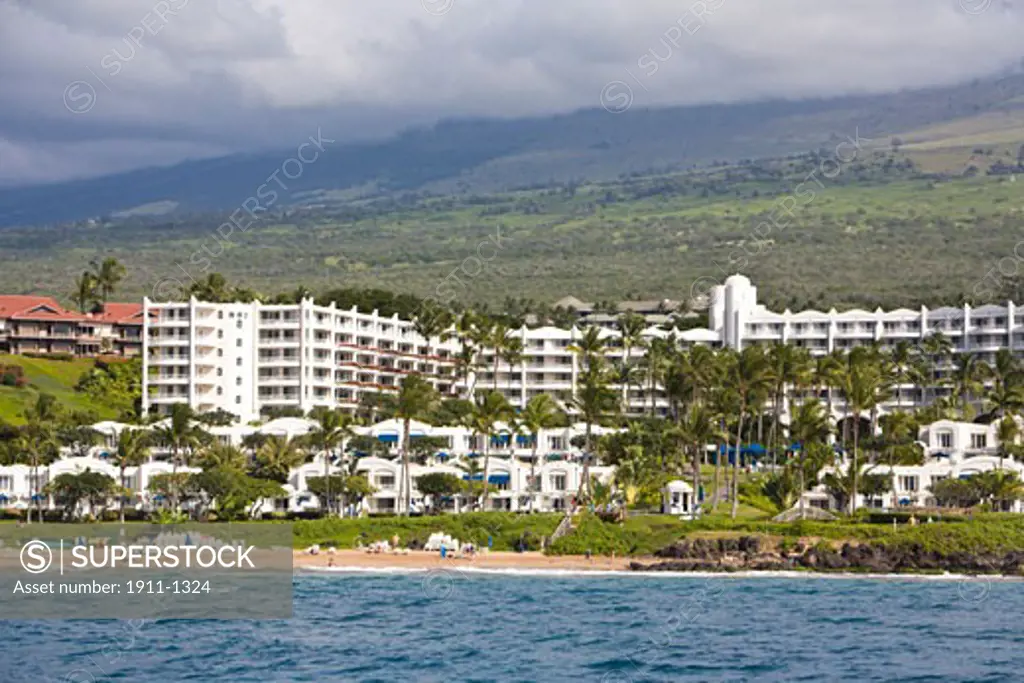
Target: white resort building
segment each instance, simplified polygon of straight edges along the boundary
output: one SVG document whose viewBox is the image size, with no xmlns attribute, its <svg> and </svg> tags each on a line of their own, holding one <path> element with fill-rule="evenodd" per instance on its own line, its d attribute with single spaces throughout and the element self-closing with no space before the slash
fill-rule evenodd
<svg viewBox="0 0 1024 683">
<path fill-rule="evenodd" d="M 444 396 L 465 395 L 470 387 L 490 387 L 504 393 L 515 407 L 522 407 L 537 394 L 548 393 L 566 407 L 576 390 L 580 366 L 572 345 L 584 334 L 580 328 L 526 327 L 510 332 L 523 342 L 522 359 L 512 365 L 500 358 L 495 373 L 494 352 L 486 348 L 477 355 L 478 370 L 460 378 L 454 362 L 462 344 L 456 338 L 423 340 L 409 320 L 315 305 L 311 299 L 295 305 L 187 302 L 159 303 L 144 300 L 144 409 L 165 412 L 172 403 L 186 402 L 201 412 L 220 409 L 236 414 L 243 422 L 253 421 L 270 408 L 293 407 L 306 411 L 317 406 L 354 408 L 363 393 L 394 392 L 405 375 L 417 372 L 431 380 Z M 1024 353 L 1024 315 L 1014 305 L 928 309 L 773 312 L 757 301 L 757 288 L 744 276 L 734 275 L 711 291 L 708 302 L 708 329 L 670 330 L 651 325 L 642 333 L 645 339 L 673 337 L 684 347 L 699 344 L 740 350 L 752 344 L 791 344 L 819 355 L 876 343 L 883 347 L 902 341 L 918 343 L 937 331 L 948 337 L 956 351 L 969 351 L 990 364 L 999 348 Z M 618 386 L 632 414 L 642 413 L 652 400 L 645 387 L 634 385 L 628 390 Z M 903 384 L 882 409 L 912 405 L 921 400 L 920 388 Z M 621 359 L 624 352 L 618 331 L 600 327 L 611 360 Z M 665 413 L 669 405 L 659 387 L 653 398 L 658 412 Z M 645 351 L 640 347 L 630 349 L 633 360 L 639 362 Z M 842 417 L 842 401 L 835 401 L 833 418 Z"/>
<path fill-rule="evenodd" d="M 570 508 L 584 478 L 580 451 L 570 445 L 574 437 L 585 434 L 584 424 L 567 427 L 540 431 L 536 445 L 537 461 L 531 461 L 535 448 L 529 437 L 511 433 L 506 425 L 499 425 L 488 446 L 487 481 L 498 490 L 489 497 L 487 510 L 552 512 Z M 425 464 L 410 464 L 412 512 L 423 512 L 429 507 L 451 512 L 470 510 L 475 501 L 463 493 L 443 501 L 433 501 L 419 492 L 416 483 L 424 474 L 447 473 L 464 480 L 483 480 L 483 438 L 462 427 L 439 427 L 417 422 L 411 424 L 410 438 L 435 437 L 445 448 L 426 457 Z M 92 428 L 104 436 L 104 443 L 92 448 L 86 457 L 65 457 L 34 472 L 26 465 L 0 466 L 0 508 L 26 509 L 37 504 L 52 509 L 55 502 L 36 493 L 60 474 L 90 471 L 105 474 L 120 482 L 120 471 L 108 459 L 121 430 L 138 428 L 115 422 L 101 422 Z M 374 493 L 348 509 L 347 514 L 396 512 L 401 504 L 399 483 L 404 479 L 399 449 L 403 425 L 396 420 L 387 420 L 369 427 L 356 427 L 358 435 L 374 437 L 380 449 L 373 454 L 356 454 L 354 467 L 375 489 Z M 300 512 L 321 507 L 315 495 L 308 490 L 308 479 L 325 475 L 325 454 L 318 454 L 312 460 L 291 470 L 284 486 L 287 498 L 263 501 L 260 512 Z M 147 487 L 154 476 L 174 471 L 167 449 L 154 448 L 149 462 L 125 470 L 125 484 L 131 496 L 129 507 L 148 511 L 162 503 Z M 222 443 L 240 446 L 246 436 L 257 433 L 290 439 L 306 435 L 316 424 L 304 418 L 279 418 L 259 426 L 243 425 L 207 428 Z M 591 476 L 610 484 L 615 468 L 591 466 Z M 339 474 L 346 465 L 335 457 L 329 466 L 332 473 Z M 177 472 L 199 472 L 196 468 L 178 467 Z M 600 435 L 613 430 L 595 427 L 593 433 Z"/>
</svg>

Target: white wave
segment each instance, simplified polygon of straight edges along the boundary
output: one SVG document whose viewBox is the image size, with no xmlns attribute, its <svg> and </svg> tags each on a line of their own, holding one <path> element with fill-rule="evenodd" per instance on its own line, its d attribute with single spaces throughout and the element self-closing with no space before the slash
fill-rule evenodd
<svg viewBox="0 0 1024 683">
<path fill-rule="evenodd" d="M 299 567 L 299 572 L 402 575 L 440 572 L 485 575 L 518 576 L 544 576 L 554 578 L 577 578 L 600 577 L 682 578 L 763 579 L 852 579 L 924 582 L 938 581 L 1021 582 L 1024 577 L 993 575 L 975 575 L 946 573 L 938 574 L 882 574 L 843 572 L 828 573 L 801 571 L 740 571 L 734 572 L 601 570 L 537 568 L 492 568 L 459 566 L 427 568 L 421 567 L 388 567 L 337 566 L 333 567 Z"/>
</svg>

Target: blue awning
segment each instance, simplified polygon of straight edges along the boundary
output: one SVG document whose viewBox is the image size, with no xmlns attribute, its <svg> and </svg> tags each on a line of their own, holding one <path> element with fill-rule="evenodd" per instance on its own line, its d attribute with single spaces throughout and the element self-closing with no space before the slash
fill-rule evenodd
<svg viewBox="0 0 1024 683">
<path fill-rule="evenodd" d="M 754 443 L 755 444 L 742 445 L 740 451 L 742 455 L 760 455 L 765 453 L 765 449 L 762 445 Z M 719 453 L 733 455 L 735 452 L 735 447 L 731 446 L 726 447 L 724 445 L 719 448 Z"/>
<path fill-rule="evenodd" d="M 525 446 L 532 445 L 534 438 L 530 435 L 517 435 L 516 440 L 517 444 Z"/>
<path fill-rule="evenodd" d="M 491 437 L 491 443 L 495 445 L 499 444 L 504 445 L 509 444 L 511 439 L 511 434 L 500 434 Z"/>
<path fill-rule="evenodd" d="M 463 476 L 463 481 L 482 481 L 484 475 L 478 474 L 470 475 L 468 474 Z"/>
<path fill-rule="evenodd" d="M 488 476 L 488 482 L 492 484 L 501 485 L 510 483 L 510 474 L 493 474 Z"/>
<path fill-rule="evenodd" d="M 379 441 L 387 443 L 398 443 L 398 434 L 381 434 L 377 437 Z"/>
</svg>

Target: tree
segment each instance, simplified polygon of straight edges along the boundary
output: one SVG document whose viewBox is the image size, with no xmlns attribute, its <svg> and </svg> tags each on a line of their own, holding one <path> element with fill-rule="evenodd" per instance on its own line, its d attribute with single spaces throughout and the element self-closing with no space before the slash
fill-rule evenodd
<svg viewBox="0 0 1024 683">
<path fill-rule="evenodd" d="M 137 468 L 150 459 L 150 434 L 142 430 L 125 428 L 118 434 L 116 447 L 110 461 L 119 469 L 121 492 L 119 503 L 119 516 L 121 525 L 125 523 L 125 506 L 128 489 L 126 479 L 126 469 L 130 467 Z M 136 479 L 137 483 L 142 483 L 137 470 Z"/>
<path fill-rule="evenodd" d="M 74 284 L 75 288 L 71 294 L 71 299 L 83 314 L 92 309 L 98 301 L 96 292 L 97 286 L 94 276 L 86 270 L 76 279 Z"/>
<path fill-rule="evenodd" d="M 810 357 L 805 350 L 786 344 L 776 344 L 769 349 L 766 360 L 768 377 L 773 407 L 773 418 L 769 439 L 774 465 L 778 448 L 777 438 L 782 411 L 785 406 L 787 388 L 806 384 L 810 377 Z"/>
<path fill-rule="evenodd" d="M 599 424 L 608 415 L 616 413 L 619 403 L 618 398 L 611 386 L 611 378 L 602 357 L 596 356 L 591 359 L 586 368 L 578 378 L 576 393 L 569 403 L 585 423 L 586 451 L 583 457 L 583 475 L 580 485 L 580 497 L 585 486 L 589 495 L 590 477 L 590 464 L 595 449 L 592 436 L 593 424 Z"/>
<path fill-rule="evenodd" d="M 889 467 L 890 484 L 893 495 L 893 509 L 898 506 L 896 488 L 896 477 L 894 467 L 900 465 L 918 465 L 923 463 L 923 452 L 915 440 L 917 433 L 917 422 L 914 415 L 903 411 L 896 411 L 881 418 L 881 423 L 887 463 Z"/>
<path fill-rule="evenodd" d="M 245 472 L 229 467 L 214 467 L 190 476 L 189 486 L 205 504 L 206 509 L 215 508 L 219 517 L 227 520 L 248 519 L 254 516 L 257 502 L 266 499 L 275 499 L 288 495 L 278 481 L 249 477 Z"/>
<path fill-rule="evenodd" d="M 725 383 L 738 399 L 738 409 L 734 456 L 732 467 L 732 493 L 731 516 L 734 520 L 738 512 L 738 469 L 741 452 L 744 417 L 751 407 L 751 399 L 757 394 L 765 391 L 771 385 L 765 353 L 760 347 L 752 346 L 727 356 Z"/>
<path fill-rule="evenodd" d="M 403 471 L 400 486 L 400 498 L 404 490 L 404 511 L 407 516 L 411 512 L 410 442 L 411 421 L 424 419 L 433 411 L 439 401 L 439 396 L 431 384 L 418 374 L 411 374 L 403 378 L 395 404 L 395 417 L 403 423 L 402 448 Z"/>
<path fill-rule="evenodd" d="M 332 480 L 330 473 L 330 464 L 333 456 L 343 448 L 346 441 L 355 436 L 355 420 L 351 415 L 337 409 L 331 410 L 321 406 L 314 409 L 311 413 L 311 418 L 316 421 L 316 425 L 306 438 L 314 454 L 319 453 L 323 454 L 324 464 L 324 481 L 328 488 L 326 492 L 328 499 L 326 510 L 327 514 L 331 515 L 330 499 L 332 498 L 329 487 Z"/>
<path fill-rule="evenodd" d="M 64 509 L 64 517 L 73 519 L 78 517 L 78 509 L 83 501 L 87 502 L 93 510 L 97 507 L 102 506 L 106 501 L 118 488 L 115 481 L 109 476 L 86 469 L 85 471 L 77 474 L 66 473 L 59 475 L 46 486 L 45 493 L 53 497 L 56 504 Z"/>
<path fill-rule="evenodd" d="M 515 414 L 513 409 L 504 395 L 496 391 L 491 391 L 479 397 L 469 418 L 472 431 L 483 438 L 483 454 L 484 460 L 483 473 L 482 499 L 478 501 L 482 508 L 486 509 L 487 501 L 490 490 L 488 483 L 489 472 L 490 442 L 492 436 L 495 432 L 498 422 L 511 420 Z"/>
<path fill-rule="evenodd" d="M 106 304 L 110 297 L 115 291 L 127 273 L 125 266 L 115 258 L 109 257 L 100 262 L 94 261 L 90 263 L 92 270 L 92 278 L 97 292 L 103 304 Z"/>
<path fill-rule="evenodd" d="M 452 317 L 449 311 L 426 300 L 413 317 L 413 328 L 424 340 L 427 350 L 427 357 L 432 355 L 431 350 L 432 340 L 436 338 L 439 342 L 443 342 L 447 336 L 448 331 L 452 325 Z"/>
<path fill-rule="evenodd" d="M 540 394 L 530 399 L 518 418 L 518 426 L 530 436 L 531 442 L 531 464 L 530 477 L 531 485 L 536 479 L 536 464 L 538 456 L 539 434 L 541 430 L 553 428 L 562 423 L 565 417 L 553 399 L 547 394 Z M 535 496 L 531 495 L 529 502 L 529 509 L 532 510 Z"/>
<path fill-rule="evenodd" d="M 842 376 L 842 384 L 848 408 L 854 419 L 852 465 L 851 463 L 852 493 L 849 499 L 851 515 L 856 511 L 857 479 L 859 472 L 859 440 L 862 413 L 867 412 L 873 414 L 884 397 L 887 384 L 880 367 L 873 356 L 865 347 L 859 347 L 849 354 L 847 366 Z"/>
<path fill-rule="evenodd" d="M 972 420 L 974 416 L 971 406 L 971 399 L 983 389 L 983 382 L 989 374 L 989 367 L 973 353 L 955 353 L 953 357 L 953 370 L 950 378 L 953 389 L 953 394 L 959 403 L 961 418 L 966 421 Z"/>
<path fill-rule="evenodd" d="M 683 415 L 680 425 L 683 439 L 692 449 L 693 484 L 695 500 L 699 498 L 702 486 L 701 475 L 701 464 L 708 444 L 717 440 L 721 434 L 718 424 L 718 416 L 710 406 L 701 402 L 695 402 L 690 405 Z"/>
<path fill-rule="evenodd" d="M 453 496 L 462 490 L 462 482 L 457 476 L 447 473 L 428 473 L 419 477 L 417 481 L 417 487 L 420 493 L 431 498 L 431 511 L 436 513 L 440 499 Z"/>
<path fill-rule="evenodd" d="M 277 482 L 282 484 L 288 481 L 291 470 L 301 465 L 305 458 L 297 440 L 274 435 L 271 435 L 257 452 L 251 477 Z"/>
<path fill-rule="evenodd" d="M 830 431 L 829 417 L 825 413 L 821 404 L 818 400 L 811 400 L 800 404 L 791 418 L 790 437 L 795 440 L 799 450 L 798 480 L 799 496 L 799 518 L 804 519 L 805 509 L 803 495 L 807 488 L 805 479 L 806 469 L 806 455 L 812 444 L 825 444 Z"/>
<path fill-rule="evenodd" d="M 632 349 L 642 347 L 644 343 L 643 333 L 646 328 L 646 322 L 642 315 L 629 311 L 619 316 L 617 323 L 623 350 L 622 366 L 624 370 L 622 388 L 624 412 L 629 410 L 629 398 L 634 374 L 629 370 L 635 366 L 632 357 Z"/>
<path fill-rule="evenodd" d="M 1003 470 L 1003 462 L 1006 455 L 1011 454 L 1020 431 L 1017 423 L 1013 416 L 1007 415 L 999 421 L 997 429 L 997 438 L 999 442 L 999 469 Z"/>
<path fill-rule="evenodd" d="M 946 360 L 952 351 L 953 347 L 951 340 L 939 331 L 935 331 L 921 342 L 919 349 L 928 370 L 928 383 L 922 389 L 922 396 L 926 403 L 929 386 L 935 387 L 943 383 L 939 375 L 939 368 L 943 366 Z"/>
<path fill-rule="evenodd" d="M 188 404 L 182 403 L 176 403 L 171 406 L 171 412 L 167 424 L 159 426 L 155 429 L 154 436 L 158 442 L 165 446 L 171 451 L 172 469 L 172 474 L 177 474 L 179 467 L 186 465 L 194 452 L 203 442 L 205 438 L 205 433 L 193 423 L 194 419 L 194 412 Z M 173 509 L 177 512 L 179 508 L 178 491 L 170 490 L 170 497 Z M 171 480 L 172 484 L 178 482 L 176 478 Z"/>
</svg>

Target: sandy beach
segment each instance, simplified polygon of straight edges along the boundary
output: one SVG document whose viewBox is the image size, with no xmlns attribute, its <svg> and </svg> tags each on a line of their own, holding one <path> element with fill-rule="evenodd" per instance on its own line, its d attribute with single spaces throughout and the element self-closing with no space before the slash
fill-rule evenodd
<svg viewBox="0 0 1024 683">
<path fill-rule="evenodd" d="M 294 568 L 322 568 L 331 566 L 332 558 L 334 567 L 370 568 L 390 569 L 395 568 L 418 569 L 430 569 L 448 567 L 470 567 L 494 569 L 542 569 L 583 571 L 587 570 L 604 571 L 614 570 L 629 571 L 629 562 L 637 558 L 594 557 L 590 559 L 582 556 L 548 556 L 538 552 L 498 552 L 482 553 L 473 558 L 441 558 L 439 552 L 411 551 L 406 554 L 381 553 L 374 554 L 359 550 L 336 550 L 333 556 L 324 551 L 317 555 L 311 555 L 304 551 L 294 551 Z"/>
</svg>

